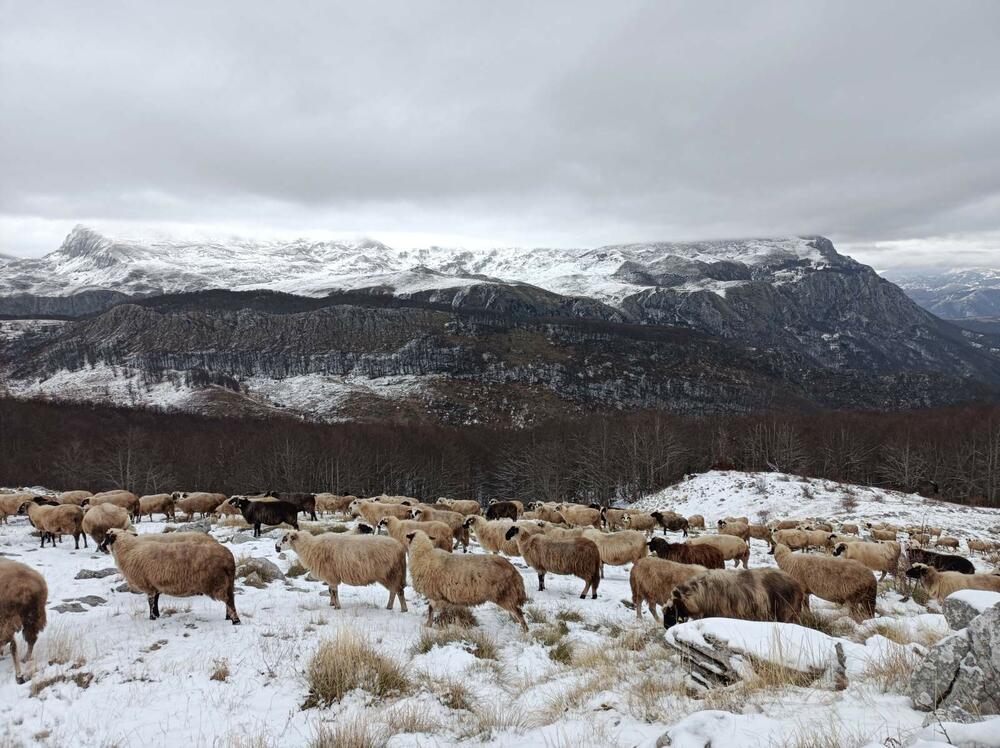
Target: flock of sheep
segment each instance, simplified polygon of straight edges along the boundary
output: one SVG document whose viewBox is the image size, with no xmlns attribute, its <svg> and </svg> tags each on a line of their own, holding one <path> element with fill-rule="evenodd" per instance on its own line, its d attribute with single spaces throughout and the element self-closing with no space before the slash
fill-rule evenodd
<svg viewBox="0 0 1000 748">
<path fill-rule="evenodd" d="M 1000 590 L 1000 573 L 978 573 L 968 558 L 936 549 L 957 550 L 960 541 L 930 527 L 898 527 L 886 523 L 858 525 L 795 519 L 753 525 L 745 516 L 718 519 L 714 533 L 707 533 L 705 518 L 664 511 L 646 512 L 569 503 L 493 501 L 484 508 L 478 501 L 439 499 L 432 504 L 397 495 L 367 499 L 329 494 L 283 493 L 228 497 L 213 493 L 174 493 L 138 497 L 124 490 L 99 493 L 68 491 L 53 497 L 26 493 L 0 494 L 0 524 L 13 515 L 26 515 L 39 534 L 42 549 L 72 535 L 76 549 L 90 537 L 100 550 L 111 554 L 130 587 L 147 595 L 150 619 L 159 617 L 159 595 L 181 596 L 204 595 L 225 605 L 227 621 L 240 624 L 234 596 L 235 560 L 231 551 L 205 532 L 188 531 L 136 534 L 132 525 L 152 516 L 241 515 L 259 537 L 262 525 L 291 525 L 275 546 L 278 551 L 293 550 L 309 573 L 329 585 L 331 606 L 340 609 L 339 586 L 382 585 L 388 592 L 387 609 L 406 611 L 407 568 L 411 587 L 429 601 L 427 624 L 433 625 L 435 610 L 495 603 L 527 631 L 523 608 L 528 599 L 523 576 L 506 557 L 518 556 L 537 573 L 539 590 L 543 592 L 547 573 L 576 576 L 584 583 L 579 597 L 597 597 L 605 565 L 631 566 L 629 579 L 636 615 L 641 619 L 644 603 L 655 619 L 660 605 L 665 628 L 688 619 L 719 617 L 794 623 L 809 605 L 809 594 L 846 607 L 857 619 L 874 617 L 878 574 L 897 575 L 904 548 L 908 565 L 905 575 L 922 583 L 938 602 L 956 589 Z M 0 651 L 9 642 L 17 681 L 23 682 L 14 635 L 20 631 L 28 646 L 25 663 L 46 621 L 47 586 L 41 574 L 26 565 L 0 557 Z M 318 532 L 298 527 L 301 512 L 316 520 L 318 514 L 339 513 L 359 520 L 352 532 Z M 767 543 L 778 567 L 749 568 L 751 540 Z M 995 541 L 966 540 L 969 554 L 997 551 Z M 467 554 L 472 534 L 486 554 Z M 666 531 L 683 533 L 685 542 L 669 542 Z"/>
</svg>

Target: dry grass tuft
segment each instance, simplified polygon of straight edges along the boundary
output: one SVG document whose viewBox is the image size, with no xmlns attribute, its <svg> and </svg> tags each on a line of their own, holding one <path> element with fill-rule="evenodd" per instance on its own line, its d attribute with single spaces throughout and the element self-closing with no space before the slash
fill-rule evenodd
<svg viewBox="0 0 1000 748">
<path fill-rule="evenodd" d="M 427 714 L 424 706 L 419 704 L 403 702 L 399 702 L 387 708 L 380 714 L 380 718 L 390 735 L 413 733 L 431 733 L 441 731 L 444 727 L 441 721 Z"/>
<path fill-rule="evenodd" d="M 47 688 L 58 683 L 73 683 L 82 689 L 87 689 L 94 679 L 93 673 L 82 671 L 62 673 L 38 680 L 32 680 L 29 693 L 32 697 L 36 697 Z"/>
<path fill-rule="evenodd" d="M 799 624 L 805 627 L 816 630 L 830 636 L 839 636 L 838 631 L 834 621 L 832 619 L 820 616 L 809 609 L 803 609 L 800 615 Z"/>
<path fill-rule="evenodd" d="M 220 658 L 213 661 L 213 669 L 210 675 L 210 680 L 224 682 L 227 680 L 230 674 L 230 670 L 228 660 L 224 658 Z"/>
<path fill-rule="evenodd" d="M 486 633 L 473 629 L 467 629 L 454 626 L 450 626 L 442 629 L 424 629 L 413 649 L 414 654 L 423 654 L 431 651 L 434 647 L 445 646 L 452 643 L 457 643 L 466 651 L 472 654 L 479 659 L 497 660 L 497 642 Z"/>
<path fill-rule="evenodd" d="M 477 738 L 487 741 L 492 739 L 495 734 L 510 731 L 517 733 L 521 733 L 533 727 L 534 723 L 524 712 L 522 708 L 501 703 L 481 703 L 475 705 L 471 712 L 471 717 L 466 726 L 461 737 L 466 739 Z"/>
<path fill-rule="evenodd" d="M 559 621 L 558 623 L 546 624 L 535 629 L 531 633 L 533 638 L 546 646 L 555 646 L 563 637 L 569 633 L 569 629 L 565 622 Z"/>
<path fill-rule="evenodd" d="M 81 629 L 72 628 L 61 622 L 48 628 L 42 640 L 44 644 L 44 659 L 51 665 L 70 665 L 74 667 L 80 667 L 86 663 L 87 659 L 84 652 L 84 641 Z"/>
<path fill-rule="evenodd" d="M 389 737 L 382 726 L 377 726 L 359 719 L 346 720 L 344 719 L 331 726 L 323 725 L 309 743 L 309 748 L 382 748 L 387 743 Z"/>
<path fill-rule="evenodd" d="M 459 626 L 470 628 L 478 626 L 478 620 L 469 608 L 460 606 L 444 605 L 435 613 L 435 624 L 447 626 Z"/>
<path fill-rule="evenodd" d="M 461 711 L 471 711 L 475 704 L 475 698 L 467 685 L 462 681 L 456 678 L 427 678 L 432 693 L 437 697 L 441 704 L 450 709 Z"/>
<path fill-rule="evenodd" d="M 526 620 L 530 623 L 541 624 L 545 624 L 549 623 L 551 619 L 546 611 L 540 607 L 535 605 L 529 605 L 524 610 Z"/>
<path fill-rule="evenodd" d="M 884 651 L 877 659 L 870 662 L 862 675 L 862 679 L 871 683 L 883 693 L 894 692 L 901 692 L 905 687 L 920 658 L 918 654 L 906 648 L 899 647 Z"/>
<path fill-rule="evenodd" d="M 560 610 L 555 614 L 555 618 L 560 621 L 568 623 L 571 622 L 583 622 L 584 618 L 582 614 L 572 609 L 565 608 Z"/>
<path fill-rule="evenodd" d="M 342 629 L 335 638 L 322 641 L 307 666 L 306 679 L 309 689 L 309 695 L 303 707 L 327 706 L 342 699 L 345 694 L 356 689 L 364 690 L 379 698 L 408 693 L 413 686 L 401 665 L 378 651 L 367 640 L 351 629 Z"/>
<path fill-rule="evenodd" d="M 561 639 L 555 646 L 550 649 L 548 655 L 551 660 L 564 664 L 570 664 L 573 660 L 573 648 L 570 642 L 565 639 Z"/>
</svg>

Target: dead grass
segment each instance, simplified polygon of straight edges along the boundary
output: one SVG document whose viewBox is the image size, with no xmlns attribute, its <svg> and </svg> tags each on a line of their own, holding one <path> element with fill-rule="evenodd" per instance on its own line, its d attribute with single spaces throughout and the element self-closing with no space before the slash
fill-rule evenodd
<svg viewBox="0 0 1000 748">
<path fill-rule="evenodd" d="M 572 609 L 565 608 L 560 610 L 555 614 L 555 618 L 559 621 L 568 623 L 571 622 L 583 622 L 584 618 L 582 614 Z"/>
<path fill-rule="evenodd" d="M 569 629 L 565 622 L 560 621 L 555 623 L 546 624 L 535 629 L 531 632 L 532 637 L 541 643 L 546 646 L 555 646 L 563 637 L 569 633 Z"/>
<path fill-rule="evenodd" d="M 46 630 L 43 638 L 44 646 L 44 659 L 51 665 L 70 665 L 74 667 L 80 667 L 88 662 L 84 650 L 84 640 L 81 629 L 73 628 L 61 623 L 51 626 Z"/>
<path fill-rule="evenodd" d="M 555 646 L 550 649 L 548 654 L 549 658 L 556 662 L 564 664 L 570 664 L 573 659 L 573 648 L 570 642 L 562 638 Z"/>
<path fill-rule="evenodd" d="M 32 680 L 29 693 L 32 697 L 36 697 L 47 688 L 58 683 L 75 683 L 80 689 L 87 689 L 94 679 L 93 673 L 82 671 L 74 671 L 72 672 L 66 672 L 41 679 Z"/>
<path fill-rule="evenodd" d="M 389 737 L 382 726 L 356 719 L 348 720 L 344 719 L 333 725 L 320 727 L 316 734 L 309 743 L 309 748 L 382 748 L 386 743 Z"/>
<path fill-rule="evenodd" d="M 471 739 L 476 738 L 486 741 L 490 740 L 498 733 L 511 731 L 517 733 L 522 733 L 536 725 L 522 708 L 501 703 L 477 703 L 471 711 L 470 718 L 459 736 L 464 739 Z"/>
<path fill-rule="evenodd" d="M 454 643 L 459 645 L 462 649 L 480 659 L 497 660 L 497 641 L 484 632 L 474 629 L 468 629 L 455 626 L 449 626 L 444 628 L 424 629 L 413 649 L 414 654 L 424 654 L 430 651 L 435 647 L 442 647 Z"/>
<path fill-rule="evenodd" d="M 862 676 L 863 680 L 872 684 L 882 693 L 895 692 L 901 692 L 905 687 L 920 658 L 917 654 L 907 649 L 900 647 L 884 651 L 878 658 L 871 661 L 866 668 Z"/>
<path fill-rule="evenodd" d="M 399 702 L 388 707 L 380 713 L 380 717 L 390 735 L 413 733 L 432 733 L 441 731 L 444 727 L 441 721 L 427 714 L 425 707 L 420 704 Z"/>
<path fill-rule="evenodd" d="M 799 624 L 805 627 L 813 629 L 830 636 L 839 636 L 838 630 L 833 620 L 816 614 L 810 609 L 803 609 L 800 615 Z"/>
<path fill-rule="evenodd" d="M 459 626 L 469 628 L 478 626 L 478 620 L 470 609 L 466 607 L 459 606 L 443 605 L 436 611 L 434 619 L 436 625 L 451 626 Z"/>
<path fill-rule="evenodd" d="M 471 711 L 475 704 L 475 698 L 467 685 L 461 680 L 457 678 L 437 678 L 429 677 L 420 679 L 428 684 L 431 691 L 439 700 L 441 704 L 450 709 L 461 711 Z"/>
<path fill-rule="evenodd" d="M 538 606 L 530 605 L 524 608 L 524 612 L 526 619 L 529 623 L 542 624 L 549 623 L 551 619 L 546 611 Z"/>
<path fill-rule="evenodd" d="M 376 650 L 373 645 L 354 630 L 343 629 L 332 639 L 323 640 L 308 664 L 306 670 L 306 681 L 309 688 L 309 695 L 303 707 L 327 706 L 342 699 L 345 694 L 356 689 L 367 691 L 377 698 L 407 694 L 413 686 L 400 664 Z"/>
<path fill-rule="evenodd" d="M 228 660 L 224 658 L 220 658 L 215 660 L 214 659 L 212 671 L 210 675 L 210 680 L 224 682 L 227 680 L 230 674 L 230 670 Z"/>
</svg>

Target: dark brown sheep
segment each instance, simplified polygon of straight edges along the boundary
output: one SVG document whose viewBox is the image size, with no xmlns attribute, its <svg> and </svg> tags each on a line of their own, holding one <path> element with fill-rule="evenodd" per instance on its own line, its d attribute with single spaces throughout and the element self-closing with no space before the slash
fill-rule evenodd
<svg viewBox="0 0 1000 748">
<path fill-rule="evenodd" d="M 649 541 L 648 545 L 650 552 L 662 559 L 669 560 L 680 563 L 699 565 L 709 569 L 721 569 L 725 568 L 724 554 L 718 549 L 709 545 L 692 545 L 685 543 L 671 543 L 663 538 L 654 538 Z"/>
</svg>

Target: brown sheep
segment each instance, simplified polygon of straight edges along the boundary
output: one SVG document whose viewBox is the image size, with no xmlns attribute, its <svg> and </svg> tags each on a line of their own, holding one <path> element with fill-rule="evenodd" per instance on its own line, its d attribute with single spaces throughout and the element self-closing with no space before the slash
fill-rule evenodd
<svg viewBox="0 0 1000 748">
<path fill-rule="evenodd" d="M 935 547 L 944 547 L 954 549 L 958 549 L 960 544 L 958 538 L 952 537 L 938 537 L 935 542 Z"/>
<path fill-rule="evenodd" d="M 997 544 L 987 540 L 969 538 L 966 541 L 970 554 L 977 552 L 984 554 L 993 551 Z"/>
<path fill-rule="evenodd" d="M 184 493 L 180 492 L 175 492 L 171 495 L 175 502 L 175 508 L 185 514 L 187 522 L 191 520 L 195 514 L 201 514 L 204 518 L 215 513 L 220 505 L 229 500 L 226 495 L 217 493 L 201 492 Z"/>
<path fill-rule="evenodd" d="M 141 541 L 132 534 L 120 529 L 109 529 L 100 549 L 110 551 L 131 588 L 147 594 L 150 620 L 156 620 L 160 615 L 158 604 L 161 593 L 181 597 L 204 594 L 210 598 L 225 603 L 227 619 L 235 625 L 240 625 L 234 599 L 235 560 L 231 551 L 218 543 L 182 542 L 178 543 Z"/>
<path fill-rule="evenodd" d="M 75 549 L 79 549 L 79 541 L 82 534 L 85 548 L 88 542 L 82 528 L 82 523 L 85 512 L 81 507 L 70 504 L 52 506 L 48 505 L 40 505 L 35 501 L 24 503 L 18 513 L 28 515 L 30 523 L 39 530 L 41 537 L 41 547 L 45 546 L 46 537 L 50 540 L 54 549 L 57 540 L 61 540 L 62 535 L 72 535 L 74 539 Z"/>
<path fill-rule="evenodd" d="M 740 538 L 745 542 L 749 542 L 750 536 L 749 525 L 741 522 L 736 522 L 724 520 L 718 520 L 718 534 L 728 535 Z"/>
<path fill-rule="evenodd" d="M 558 505 L 558 510 L 567 525 L 574 527 L 589 527 L 600 528 L 602 525 L 602 515 L 601 510 L 575 504 L 564 504 Z"/>
<path fill-rule="evenodd" d="M 546 536 L 561 539 L 568 539 L 582 537 L 585 529 L 580 527 L 571 528 L 556 524 L 547 523 L 539 520 L 536 524 Z"/>
<path fill-rule="evenodd" d="M 348 514 L 348 507 L 359 498 L 352 495 L 346 495 L 342 496 L 329 493 L 321 493 L 316 495 L 316 507 L 318 513 L 333 513 Z"/>
<path fill-rule="evenodd" d="M 28 646 L 23 662 L 27 663 L 33 659 L 33 649 L 39 633 L 46 627 L 46 606 L 48 598 L 47 585 L 42 575 L 27 565 L 0 557 L 0 656 L 5 645 L 10 644 L 16 683 L 25 683 L 17 656 L 16 632 L 21 631 Z"/>
<path fill-rule="evenodd" d="M 108 503 L 125 509 L 133 520 L 138 519 L 139 503 L 139 499 L 134 493 L 124 490 L 115 490 L 96 494 L 85 500 L 88 506 L 93 507 Z"/>
<path fill-rule="evenodd" d="M 708 569 L 725 569 L 725 559 L 722 551 L 712 545 L 684 543 L 671 543 L 662 538 L 652 538 L 648 544 L 649 550 L 659 558 L 685 564 L 702 566 Z"/>
<path fill-rule="evenodd" d="M 802 587 L 805 593 L 804 607 L 808 609 L 810 593 L 830 602 L 847 605 L 853 614 L 863 619 L 874 617 L 877 593 L 877 583 L 871 570 L 857 561 L 826 556 L 812 556 L 792 552 L 786 545 L 778 544 L 773 553 L 779 568 L 794 578 Z"/>
<path fill-rule="evenodd" d="M 870 531 L 871 536 L 874 540 L 895 541 L 897 537 L 897 532 L 893 529 L 887 529 L 871 528 Z"/>
<path fill-rule="evenodd" d="M 940 571 L 923 563 L 915 563 L 906 572 L 907 577 L 918 580 L 926 589 L 929 595 L 937 600 L 939 604 L 943 604 L 945 599 L 951 594 L 959 590 L 968 589 L 1000 592 L 1000 575 L 983 573 L 973 574 L 965 574 L 955 571 Z"/>
<path fill-rule="evenodd" d="M 360 516 L 372 526 L 376 526 L 381 519 L 387 516 L 393 516 L 399 519 L 412 519 L 411 514 L 413 510 L 409 505 L 386 503 L 369 499 L 357 499 L 348 506 L 348 513 L 352 518 Z"/>
<path fill-rule="evenodd" d="M 410 515 L 412 519 L 422 522 L 436 521 L 445 523 L 451 528 L 455 542 L 455 548 L 460 543 L 463 548 L 463 553 L 467 553 L 469 544 L 469 531 L 465 524 L 466 516 L 457 512 L 441 509 L 435 509 L 427 507 L 417 507 L 410 510 Z"/>
<path fill-rule="evenodd" d="M 21 492 L 10 494 L 0 494 L 0 523 L 6 523 L 9 516 L 17 515 L 22 505 L 26 502 L 32 501 L 36 498 L 36 494 Z"/>
<path fill-rule="evenodd" d="M 376 528 L 385 528 L 389 536 L 405 546 L 407 533 L 417 530 L 425 532 L 430 538 L 435 546 L 447 552 L 451 552 L 453 545 L 453 536 L 451 528 L 443 522 L 420 522 L 416 520 L 401 520 L 392 516 L 382 517 Z"/>
<path fill-rule="evenodd" d="M 586 529 L 583 533 L 583 537 L 591 540 L 597 545 L 601 559 L 601 576 L 604 577 L 604 564 L 615 566 L 623 566 L 629 563 L 634 563 L 648 555 L 645 533 L 627 530 L 614 533 L 607 533 L 594 529 Z"/>
<path fill-rule="evenodd" d="M 771 536 L 771 542 L 772 548 L 777 544 L 783 544 L 794 550 L 805 550 L 809 545 L 809 535 L 805 530 L 786 528 L 773 530 Z"/>
<path fill-rule="evenodd" d="M 695 514 L 688 517 L 689 529 L 705 529 L 705 521 L 704 516 L 699 514 Z"/>
<path fill-rule="evenodd" d="M 480 515 L 482 512 L 482 508 L 479 502 L 475 500 L 459 500 L 443 498 L 439 498 L 437 503 L 442 508 L 458 512 L 466 516 Z"/>
<path fill-rule="evenodd" d="M 750 523 L 749 518 L 745 516 L 729 516 L 722 518 L 721 522 L 744 524 L 749 525 Z"/>
<path fill-rule="evenodd" d="M 543 532 L 543 528 L 534 522 L 530 521 L 521 521 L 515 522 L 509 519 L 493 520 L 486 520 L 482 515 L 470 515 L 465 522 L 466 528 L 475 532 L 476 538 L 483 549 L 491 553 L 502 553 L 508 556 L 515 556 L 520 555 L 515 541 L 506 539 L 505 534 L 511 527 L 516 525 L 526 532 L 533 533 Z"/>
<path fill-rule="evenodd" d="M 171 494 L 162 493 L 160 494 L 147 495 L 140 497 L 138 516 L 140 520 L 143 515 L 148 515 L 151 522 L 153 513 L 159 513 L 170 519 L 175 519 L 175 509 L 174 500 Z"/>
<path fill-rule="evenodd" d="M 859 541 L 850 543 L 838 543 L 833 550 L 833 555 L 857 561 L 874 571 L 881 571 L 883 575 L 879 578 L 880 582 L 890 573 L 896 576 L 898 569 L 898 563 L 901 551 L 900 544 L 892 541 L 876 543 L 865 541 Z"/>
<path fill-rule="evenodd" d="M 565 539 L 549 538 L 542 534 L 527 535 L 517 527 L 512 527 L 506 534 L 506 540 L 516 539 L 520 555 L 528 565 L 535 569 L 538 575 L 539 591 L 544 591 L 544 577 L 547 572 L 572 575 L 584 580 L 585 585 L 580 595 L 581 599 L 585 598 L 588 590 L 592 592 L 592 598 L 596 599 L 600 581 L 601 563 L 600 553 L 596 544 L 591 540 L 585 538 Z"/>
<path fill-rule="evenodd" d="M 622 518 L 622 526 L 625 528 L 644 532 L 648 535 L 652 535 L 660 524 L 648 513 L 630 511 Z"/>
<path fill-rule="evenodd" d="M 366 586 L 377 583 L 388 590 L 389 596 L 386 610 L 392 610 L 395 600 L 399 600 L 401 613 L 407 611 L 404 590 L 406 583 L 406 551 L 404 546 L 393 538 L 374 535 L 361 535 L 326 533 L 315 536 L 307 532 L 292 531 L 285 534 L 275 547 L 278 552 L 291 548 L 298 556 L 303 566 L 329 586 L 332 607 L 340 610 L 339 585 Z"/>
<path fill-rule="evenodd" d="M 840 532 L 842 534 L 860 535 L 860 530 L 857 524 L 849 523 L 845 523 L 841 525 Z"/>
<path fill-rule="evenodd" d="M 93 496 L 91 492 L 84 490 L 75 490 L 60 493 L 57 497 L 58 504 L 71 504 L 81 506 L 83 502 Z"/>
<path fill-rule="evenodd" d="M 801 523 L 802 524 L 801 520 L 790 519 L 784 520 L 777 521 L 771 524 L 771 530 L 776 531 L 790 530 L 797 529 Z"/>
<path fill-rule="evenodd" d="M 632 602 L 635 608 L 637 620 L 642 618 L 642 605 L 645 601 L 654 620 L 657 616 L 657 605 L 665 605 L 671 600 L 673 588 L 706 571 L 702 566 L 674 562 L 654 557 L 645 557 L 636 562 L 631 569 L 629 579 L 632 596 Z"/>
<path fill-rule="evenodd" d="M 81 523 L 81 529 L 91 537 L 98 546 L 103 542 L 109 529 L 127 529 L 131 528 L 128 512 L 124 509 L 112 504 L 102 504 L 86 510 Z"/>
<path fill-rule="evenodd" d="M 722 553 L 725 560 L 734 560 L 736 567 L 742 563 L 744 568 L 748 568 L 748 564 L 750 553 L 749 545 L 741 539 L 730 535 L 708 535 L 686 541 L 688 545 L 709 545 L 715 547 Z"/>
<path fill-rule="evenodd" d="M 664 626 L 668 629 L 684 620 L 717 617 L 747 620 L 798 623 L 804 600 L 804 592 L 798 582 L 785 572 L 771 568 L 749 570 L 709 570 L 674 588 L 670 603 L 664 607 Z"/>
<path fill-rule="evenodd" d="M 523 577 L 507 559 L 496 555 L 474 554 L 470 556 L 456 556 L 434 548 L 424 532 L 416 531 L 408 534 L 410 568 L 413 588 L 429 600 L 427 626 L 433 626 L 433 609 L 447 604 L 466 607 L 492 602 L 511 614 L 524 630 L 528 630 L 522 609 L 527 600 Z"/>
</svg>

